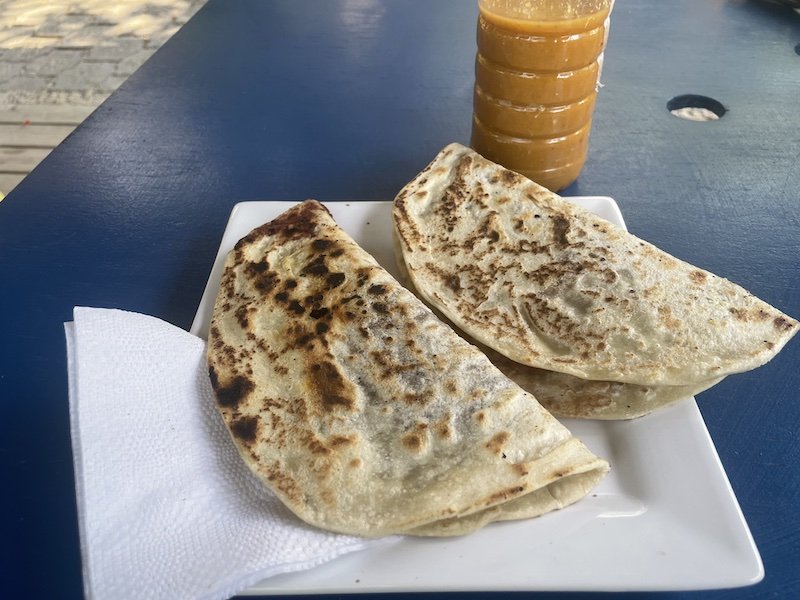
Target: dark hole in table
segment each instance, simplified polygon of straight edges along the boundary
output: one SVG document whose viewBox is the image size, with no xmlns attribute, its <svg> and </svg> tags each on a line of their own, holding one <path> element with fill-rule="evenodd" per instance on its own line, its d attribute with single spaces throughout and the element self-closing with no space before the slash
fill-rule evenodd
<svg viewBox="0 0 800 600">
<path fill-rule="evenodd" d="M 685 94 L 672 97 L 667 103 L 667 110 L 671 112 L 689 108 L 700 109 L 704 109 L 714 114 L 718 119 L 723 117 L 727 111 L 721 102 L 711 97 L 695 94 Z"/>
</svg>

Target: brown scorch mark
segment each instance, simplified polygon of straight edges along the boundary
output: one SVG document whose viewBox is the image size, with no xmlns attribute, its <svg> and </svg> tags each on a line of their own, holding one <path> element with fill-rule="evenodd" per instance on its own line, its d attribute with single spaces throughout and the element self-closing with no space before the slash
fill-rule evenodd
<svg viewBox="0 0 800 600">
<path fill-rule="evenodd" d="M 328 362 L 321 362 L 313 365 L 309 370 L 311 388 L 315 393 L 315 399 L 319 401 L 320 408 L 325 412 L 339 408 L 354 410 L 354 393 L 348 389 L 347 383 L 335 364 Z"/>
<path fill-rule="evenodd" d="M 235 249 L 239 249 L 249 245 L 264 237 L 274 237 L 280 241 L 287 241 L 299 239 L 310 236 L 315 232 L 316 227 L 314 213 L 323 212 L 330 214 L 324 206 L 315 201 L 306 201 L 296 206 L 269 222 L 255 229 L 236 244 Z"/>
<path fill-rule="evenodd" d="M 510 433 L 502 431 L 496 434 L 487 442 L 486 447 L 488 449 L 492 452 L 496 454 L 502 454 L 502 446 L 507 442 L 510 437 Z"/>
<path fill-rule="evenodd" d="M 223 384 L 219 380 L 216 371 L 213 367 L 209 367 L 209 375 L 212 386 L 215 392 L 218 404 L 225 407 L 235 407 L 247 397 L 255 388 L 254 383 L 246 377 L 241 375 L 236 376 L 228 382 Z"/>
<path fill-rule="evenodd" d="M 707 279 L 707 276 L 705 272 L 697 270 L 689 272 L 689 278 L 695 283 L 699 285 L 705 283 Z"/>
<path fill-rule="evenodd" d="M 244 416 L 233 421 L 230 426 L 232 434 L 246 444 L 251 444 L 256 441 L 258 429 L 258 418 L 253 416 Z"/>
<path fill-rule="evenodd" d="M 558 246 L 567 246 L 569 243 L 567 236 L 570 226 L 569 221 L 564 217 L 560 215 L 556 215 L 553 219 L 552 223 L 553 231 L 553 239 Z"/>
</svg>

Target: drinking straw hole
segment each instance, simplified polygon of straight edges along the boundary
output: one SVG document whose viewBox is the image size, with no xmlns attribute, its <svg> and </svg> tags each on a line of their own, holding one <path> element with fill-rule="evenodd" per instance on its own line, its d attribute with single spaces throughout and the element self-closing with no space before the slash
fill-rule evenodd
<svg viewBox="0 0 800 600">
<path fill-rule="evenodd" d="M 686 94 L 673 97 L 667 103 L 667 110 L 674 116 L 688 120 L 695 121 L 716 121 L 723 117 L 727 110 L 720 102 L 712 98 L 705 96 L 693 94 Z"/>
</svg>

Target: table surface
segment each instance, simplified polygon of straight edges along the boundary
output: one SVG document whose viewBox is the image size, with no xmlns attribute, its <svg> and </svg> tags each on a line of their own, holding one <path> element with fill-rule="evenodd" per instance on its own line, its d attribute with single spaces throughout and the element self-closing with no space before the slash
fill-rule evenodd
<svg viewBox="0 0 800 600">
<path fill-rule="evenodd" d="M 122 308 L 153 315 L 189 329 L 232 205 L 255 199 L 388 200 L 449 141 L 469 141 L 476 10 L 473 2 L 406 0 L 212 0 L 0 204 L 0 315 L 3 340 L 0 362 L 0 454 L 3 472 L 0 590 L 12 597 L 79 598 L 81 581 L 69 431 L 65 350 L 62 325 L 75 305 Z M 681 258 L 733 280 L 790 315 L 800 317 L 800 284 L 798 277 L 800 170 L 800 104 L 800 16 L 783 6 L 757 1 L 619 1 L 615 7 L 586 168 L 564 195 L 609 195 L 618 201 L 631 231 Z M 729 378 L 699 398 L 700 407 L 765 563 L 766 578 L 756 586 L 729 591 L 666 594 L 676 598 L 798 597 L 800 593 L 800 418 L 798 361 L 800 346 L 796 339 L 768 366 Z M 717 98 L 729 111 L 718 123 L 695 123 L 672 117 L 665 108 L 669 98 L 688 92 Z"/>
</svg>

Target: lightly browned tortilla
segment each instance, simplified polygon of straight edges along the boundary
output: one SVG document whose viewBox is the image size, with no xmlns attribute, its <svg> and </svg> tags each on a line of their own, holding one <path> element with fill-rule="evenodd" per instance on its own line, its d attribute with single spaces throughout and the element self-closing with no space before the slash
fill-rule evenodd
<svg viewBox="0 0 800 600">
<path fill-rule="evenodd" d="M 721 378 L 686 386 L 642 385 L 620 382 L 583 379 L 569 374 L 537 368 L 515 362 L 489 347 L 474 340 L 452 324 L 439 310 L 431 307 L 436 316 L 453 327 L 454 331 L 479 348 L 498 369 L 523 389 L 536 397 L 537 401 L 556 417 L 604 420 L 634 419 L 679 402 L 705 390 L 719 382 Z M 396 258 L 402 284 L 420 297 L 409 277 L 400 249 L 396 247 Z"/>
<path fill-rule="evenodd" d="M 396 196 L 393 211 L 396 234 L 409 276 L 422 297 L 466 334 L 517 363 L 592 380 L 624 382 L 646 386 L 694 386 L 760 366 L 772 358 L 797 331 L 798 322 L 728 280 L 680 260 L 519 175 L 489 161 L 462 145 L 450 144 Z"/>
<path fill-rule="evenodd" d="M 608 463 L 598 458 L 528 394 L 499 372 L 482 353 L 459 337 L 350 238 L 319 202 L 305 201 L 245 236 L 228 255 L 213 313 L 208 343 L 209 371 L 219 410 L 242 457 L 254 472 L 299 518 L 324 529 L 365 536 L 393 534 L 450 535 L 466 533 L 492 520 L 529 517 L 573 503 L 583 497 L 608 471 Z"/>
<path fill-rule="evenodd" d="M 619 382 L 582 379 L 568 374 L 522 365 L 482 345 L 479 347 L 494 365 L 510 379 L 535 396 L 545 408 L 557 417 L 609 420 L 631 419 L 641 417 L 691 397 L 717 384 L 722 378 L 684 386 L 643 385 Z"/>
</svg>

